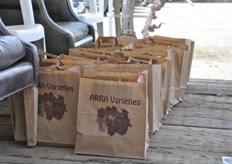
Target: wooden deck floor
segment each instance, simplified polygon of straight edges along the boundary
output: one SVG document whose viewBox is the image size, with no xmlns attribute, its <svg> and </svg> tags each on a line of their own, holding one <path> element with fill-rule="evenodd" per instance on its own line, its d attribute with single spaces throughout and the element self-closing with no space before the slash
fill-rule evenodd
<svg viewBox="0 0 232 164">
<path fill-rule="evenodd" d="M 74 149 L 70 148 L 59 148 L 38 146 L 34 148 L 29 148 L 24 144 L 14 142 L 11 127 L 11 122 L 8 113 L 8 107 L 6 102 L 1 102 L 0 133 L 0 163 L 10 163 L 39 164 L 44 163 L 54 164 L 89 163 L 137 163 L 182 164 L 186 164 L 190 163 L 197 164 L 218 164 L 222 163 L 221 156 L 232 156 L 232 81 L 209 80 L 191 79 L 189 83 L 188 89 L 185 100 L 174 107 L 172 109 L 167 119 L 164 121 L 160 131 L 156 132 L 150 139 L 150 145 L 148 150 L 146 159 L 142 160 L 131 159 L 113 158 L 84 155 L 78 155 L 74 154 Z"/>
</svg>

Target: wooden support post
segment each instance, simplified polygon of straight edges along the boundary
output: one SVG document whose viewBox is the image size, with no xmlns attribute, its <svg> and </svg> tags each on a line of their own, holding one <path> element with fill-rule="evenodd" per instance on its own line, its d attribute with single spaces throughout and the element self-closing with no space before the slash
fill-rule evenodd
<svg viewBox="0 0 232 164">
<path fill-rule="evenodd" d="M 36 85 L 33 86 L 28 88 L 24 90 L 24 99 L 25 113 L 26 125 L 27 141 L 27 145 L 30 147 L 36 146 L 37 142 L 37 125 L 38 107 L 38 89 Z"/>
<path fill-rule="evenodd" d="M 125 32 L 129 34 L 135 35 L 133 21 L 134 14 L 135 0 L 125 0 L 123 1 L 122 16 L 123 14 L 122 19 L 122 31 L 124 35 L 125 33 Z M 123 17 L 126 15 L 128 15 L 128 17 Z"/>
<path fill-rule="evenodd" d="M 120 16 L 121 1 L 119 0 L 114 0 L 114 9 L 115 19 L 115 23 L 116 37 L 119 37 L 121 34 L 121 20 L 119 14 Z"/>
</svg>

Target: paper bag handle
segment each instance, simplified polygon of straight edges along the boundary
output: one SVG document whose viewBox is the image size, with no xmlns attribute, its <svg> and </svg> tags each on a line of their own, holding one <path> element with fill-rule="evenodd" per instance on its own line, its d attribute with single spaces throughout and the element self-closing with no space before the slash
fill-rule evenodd
<svg viewBox="0 0 232 164">
<path fill-rule="evenodd" d="M 52 54 L 47 52 L 41 51 L 43 50 L 38 50 L 39 60 L 42 61 L 42 56 L 45 55 L 52 58 L 56 59 L 58 61 L 59 65 L 64 65 L 57 55 Z"/>
<path fill-rule="evenodd" d="M 97 39 L 95 44 L 95 48 L 100 48 L 102 46 L 101 43 L 112 43 L 112 47 L 116 47 L 119 46 L 118 43 L 118 41 L 116 37 L 98 37 L 98 39 Z"/>
</svg>

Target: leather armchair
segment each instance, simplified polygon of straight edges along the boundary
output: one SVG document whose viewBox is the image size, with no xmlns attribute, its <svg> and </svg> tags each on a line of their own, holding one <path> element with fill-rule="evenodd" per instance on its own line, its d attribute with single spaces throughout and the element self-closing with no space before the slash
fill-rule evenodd
<svg viewBox="0 0 232 164">
<path fill-rule="evenodd" d="M 21 10 L 19 0 L 0 0 L 0 16 L 2 20 L 6 26 L 15 25 L 24 24 Z"/>
<path fill-rule="evenodd" d="M 37 88 L 36 86 L 38 79 L 39 66 L 39 62 L 37 50 L 36 46 L 30 43 L 26 43 L 20 40 L 16 37 L 10 34 L 2 20 L 0 18 L 0 100 L 4 99 L 18 92 L 22 91 L 26 91 L 24 95 L 24 102 L 28 102 L 31 99 L 35 100 L 35 104 L 25 104 L 25 109 L 27 136 L 27 140 L 28 146 L 35 146 L 36 142 L 36 133 L 37 129 L 36 125 L 36 117 L 35 112 L 37 115 L 37 110 L 36 103 L 38 96 L 36 93 Z M 30 91 L 32 88 L 33 92 Z"/>
<path fill-rule="evenodd" d="M 45 33 L 47 52 L 59 55 L 63 53 L 68 55 L 69 48 L 81 47 L 89 44 L 95 41 L 95 35 L 93 26 L 89 24 L 85 23 L 81 21 L 77 18 L 76 13 L 73 12 L 72 7 L 72 0 L 32 0 L 35 19 L 35 22 L 43 25 L 45 29 Z"/>
<path fill-rule="evenodd" d="M 35 19 L 35 23 L 42 24 L 44 28 L 45 32 L 46 48 L 47 52 L 59 55 L 63 53 L 68 55 L 69 48 L 81 47 L 89 44 L 95 41 L 95 35 L 93 26 L 89 24 L 83 22 L 78 19 L 77 15 L 73 12 L 72 7 L 72 0 L 32 0 L 33 10 Z M 0 15 L 3 21 L 6 26 L 24 24 L 20 5 L 19 0 L 0 0 Z"/>
</svg>

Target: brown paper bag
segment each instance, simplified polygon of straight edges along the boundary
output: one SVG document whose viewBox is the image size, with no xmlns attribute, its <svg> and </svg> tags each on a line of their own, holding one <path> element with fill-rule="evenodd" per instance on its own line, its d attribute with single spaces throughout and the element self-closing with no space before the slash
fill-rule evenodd
<svg viewBox="0 0 232 164">
<path fill-rule="evenodd" d="M 26 132 L 25 111 L 24 106 L 24 101 L 23 92 L 20 92 L 10 96 L 10 101 L 12 109 L 12 119 L 14 135 L 15 141 L 24 142 L 26 142 L 26 137 L 27 139 Z M 63 65 L 62 64 L 56 55 L 55 55 L 39 50 L 38 53 L 39 57 L 40 61 L 39 59 L 40 70 L 46 71 L 48 69 L 53 69 L 61 65 Z M 53 59 L 45 59 L 41 57 L 45 55 L 46 55 Z"/>
<path fill-rule="evenodd" d="M 190 48 L 187 39 L 175 38 L 166 37 L 162 36 L 155 36 L 153 37 L 149 37 L 149 40 L 153 43 L 150 43 L 156 46 L 162 46 L 160 47 L 166 46 L 170 49 L 169 52 L 168 59 L 172 61 L 171 91 L 170 94 L 171 102 L 172 106 L 176 104 L 180 101 L 183 101 L 183 99 L 185 92 L 186 87 L 188 78 L 186 77 L 189 77 L 189 63 L 190 55 L 186 55 L 189 53 L 188 49 Z"/>
<path fill-rule="evenodd" d="M 181 38 L 176 38 L 165 36 L 160 36 L 156 35 L 150 38 L 152 38 L 153 41 L 153 39 L 157 41 L 157 42 L 162 41 L 160 42 L 164 42 L 171 46 L 172 45 L 186 45 L 184 46 L 175 46 L 178 47 L 180 49 L 184 50 L 188 50 L 193 51 L 194 47 L 194 41 L 189 40 L 191 39 Z"/>
<path fill-rule="evenodd" d="M 90 59 L 82 57 L 76 56 L 63 55 L 59 55 L 59 58 L 61 62 L 65 65 L 77 65 L 75 66 L 81 65 L 85 65 L 98 63 L 100 61 L 93 60 L 95 59 Z"/>
<path fill-rule="evenodd" d="M 184 42 L 181 44 L 189 46 L 187 50 L 179 48 L 178 50 L 176 47 L 175 51 L 177 52 L 178 56 L 178 64 L 180 76 L 179 89 L 180 87 L 179 100 L 182 101 L 183 101 L 185 94 L 186 89 L 187 87 L 187 83 L 189 79 L 190 75 L 192 59 L 193 55 L 194 42 L 190 40 L 186 39 L 179 39 L 175 40 L 170 40 L 174 42 L 174 41 L 179 42 Z"/>
<path fill-rule="evenodd" d="M 170 96 L 171 106 L 173 106 L 177 104 L 178 102 L 179 104 L 180 98 L 180 73 L 181 69 L 180 71 L 179 60 L 180 60 L 177 52 L 173 49 L 169 49 L 168 54 L 168 58 L 171 62 L 172 61 L 171 75 L 170 88 Z"/>
<path fill-rule="evenodd" d="M 165 62 L 161 63 L 162 67 L 162 85 L 163 83 L 162 88 L 162 94 L 163 110 L 163 117 L 161 118 L 165 119 L 166 118 L 168 114 L 171 109 L 171 105 L 170 92 L 171 79 L 172 65 L 172 61 L 170 60 L 166 60 Z"/>
<path fill-rule="evenodd" d="M 188 50 L 188 45 L 186 43 L 186 39 L 182 38 L 175 38 L 163 36 L 158 36 L 156 35 L 152 37 L 149 37 L 149 40 L 153 43 L 151 44 L 158 45 L 165 45 L 169 47 L 185 50 Z"/>
<path fill-rule="evenodd" d="M 142 70 L 140 69 L 147 70 L 148 72 L 148 78 L 147 82 L 148 90 L 148 112 L 149 132 L 153 133 L 158 130 L 162 124 L 161 124 L 163 116 L 163 112 L 162 93 L 162 81 L 161 76 L 162 78 L 161 72 L 162 74 L 162 68 L 161 64 L 102 64 L 95 68 L 96 70 L 101 69 L 105 70 L 120 69 L 127 69 L 129 73 L 130 72 L 133 71 L 137 69 Z"/>
<path fill-rule="evenodd" d="M 24 104 L 23 91 L 22 91 L 20 92 L 19 92 L 10 96 L 9 100 L 10 100 L 12 111 L 12 121 L 13 125 L 14 137 L 15 141 L 24 142 L 26 142 L 26 137 L 27 139 L 26 132 L 26 128 L 25 113 Z"/>
<path fill-rule="evenodd" d="M 181 99 L 179 100 L 183 101 L 185 95 L 186 87 L 187 89 L 187 84 L 189 80 L 190 76 L 192 62 L 194 47 L 194 41 L 188 40 L 186 40 L 186 43 L 189 47 L 190 48 L 186 51 L 177 51 L 179 54 L 181 59 L 182 59 L 180 63 L 179 64 L 181 69 L 180 74 L 180 97 Z"/>
<path fill-rule="evenodd" d="M 142 81 L 132 81 L 128 79 L 130 82 L 124 81 L 104 80 L 85 78 L 80 78 L 80 84 L 77 119 L 77 128 L 75 149 L 75 153 L 86 154 L 120 157 L 137 158 L 143 158 L 146 156 L 146 152 L 148 145 L 148 136 L 147 113 L 147 94 L 146 83 Z M 139 75 L 137 79 L 143 79 Z"/>
<path fill-rule="evenodd" d="M 59 146 L 74 146 L 75 142 L 76 119 L 77 109 L 77 105 L 79 86 L 79 80 L 81 72 L 81 67 L 75 66 L 77 67 L 66 68 L 60 68 L 59 70 L 55 69 L 40 70 L 39 75 L 39 79 L 38 86 L 39 90 L 38 117 L 38 144 L 46 145 Z"/>
<path fill-rule="evenodd" d="M 84 58 L 89 61 L 89 60 L 93 60 L 95 62 L 93 63 L 99 64 L 104 63 L 105 60 L 107 64 L 107 61 L 113 62 L 118 61 L 116 62 L 121 62 L 125 61 L 123 57 L 124 56 L 119 56 L 121 55 L 120 53 L 116 53 L 116 51 L 112 51 L 93 48 L 80 48 L 78 49 L 69 49 L 69 53 L 71 58 L 77 57 L 82 58 Z"/>
<path fill-rule="evenodd" d="M 195 41 L 189 40 L 189 38 L 186 42 L 189 47 L 189 49 L 188 49 L 190 57 L 189 57 L 188 72 L 189 77 L 188 80 L 190 79 L 190 75 L 192 63 L 192 60 L 194 51 Z"/>
<path fill-rule="evenodd" d="M 167 50 L 163 51 L 147 52 L 149 51 L 138 51 L 138 49 L 136 49 L 136 51 L 132 49 L 131 51 L 126 51 L 120 52 L 124 54 L 124 58 L 127 57 L 127 61 L 131 61 L 132 60 L 143 64 L 147 63 L 148 64 L 161 64 L 162 67 L 161 71 L 163 72 L 161 73 L 162 79 L 162 101 L 161 99 L 160 101 L 160 96 L 153 95 L 153 99 L 152 96 L 149 96 L 149 111 L 151 110 L 150 106 L 154 106 L 156 110 L 157 109 L 163 108 L 163 110 L 161 113 L 161 117 L 159 118 L 166 118 L 169 110 L 170 110 L 170 103 L 171 105 L 170 96 L 170 92 L 171 72 L 171 61 L 166 59 L 168 52 Z M 154 132 L 156 130 L 151 127 L 150 125 L 150 132 Z M 169 56 L 173 56 L 172 54 L 174 53 L 170 52 L 169 51 Z M 157 105 L 151 105 L 153 101 Z M 158 77 L 157 74 L 155 79 L 159 79 L 159 75 Z M 153 84 L 159 87 L 156 82 Z M 161 100 L 163 103 L 161 106 L 160 104 Z M 178 57 L 174 56 L 174 59 Z M 149 116 L 151 117 L 151 113 Z M 155 129 L 158 130 L 158 129 L 159 128 Z"/>
<path fill-rule="evenodd" d="M 176 50 L 176 51 L 178 54 L 179 58 L 179 62 L 180 76 L 180 99 L 178 100 L 183 101 L 185 94 L 186 89 L 187 87 L 187 83 L 189 79 L 189 66 L 191 58 L 190 51 L 188 51 Z"/>
<path fill-rule="evenodd" d="M 98 37 L 98 38 L 95 42 L 94 44 L 91 44 L 84 47 L 89 48 L 99 48 L 112 51 L 117 50 L 118 50 L 122 49 L 123 45 L 119 44 L 118 45 L 118 41 L 116 37 Z"/>
</svg>

